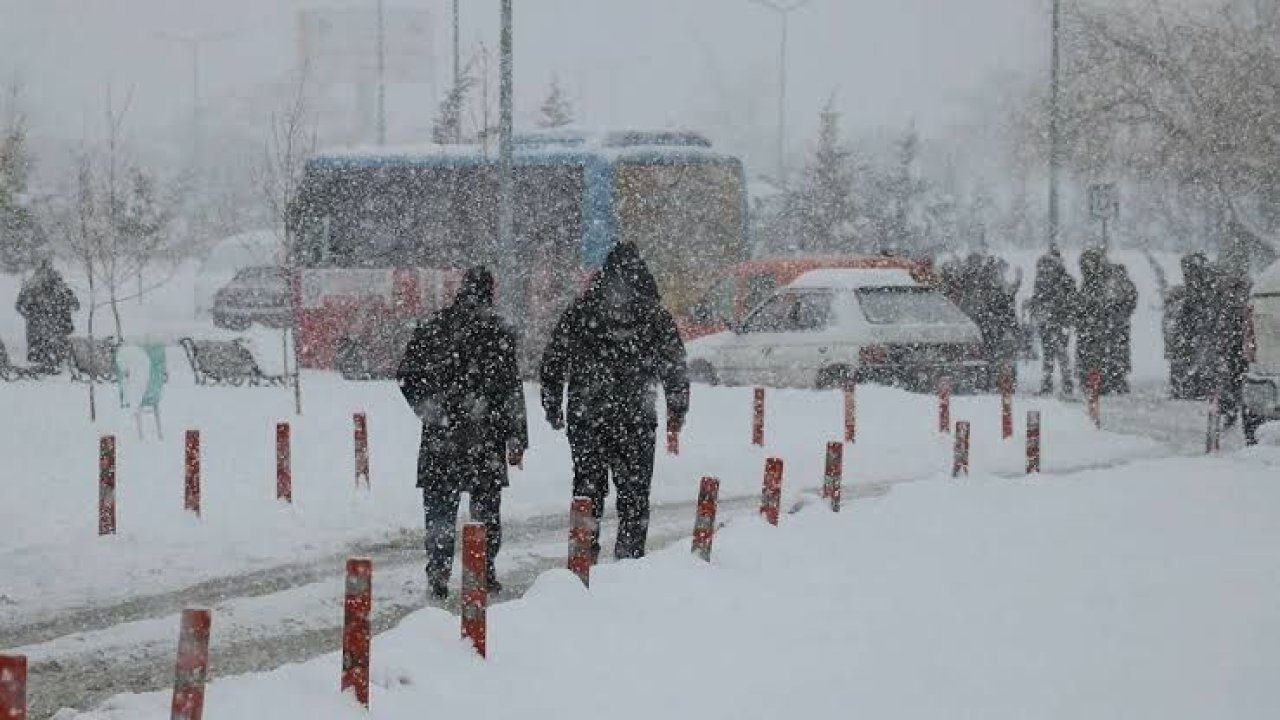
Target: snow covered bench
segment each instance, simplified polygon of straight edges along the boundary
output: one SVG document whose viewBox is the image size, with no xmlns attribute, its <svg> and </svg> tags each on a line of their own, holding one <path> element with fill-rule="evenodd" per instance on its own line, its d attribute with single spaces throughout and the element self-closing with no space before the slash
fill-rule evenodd
<svg viewBox="0 0 1280 720">
<path fill-rule="evenodd" d="M 247 383 L 251 386 L 268 385 L 286 385 L 289 379 L 288 375 L 270 375 L 263 372 L 249 349 L 241 339 L 229 340 L 195 340 L 188 337 L 180 341 L 192 368 L 196 383 L 200 385 L 221 384 L 239 386 Z"/>
</svg>

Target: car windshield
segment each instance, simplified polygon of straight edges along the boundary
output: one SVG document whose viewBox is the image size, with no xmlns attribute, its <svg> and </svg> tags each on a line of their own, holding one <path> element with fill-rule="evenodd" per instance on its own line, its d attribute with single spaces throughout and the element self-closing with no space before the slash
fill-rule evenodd
<svg viewBox="0 0 1280 720">
<path fill-rule="evenodd" d="M 866 318 L 872 324 L 940 325 L 963 324 L 968 320 L 955 305 L 939 293 L 928 288 L 899 286 L 895 287 L 861 288 L 857 292 L 859 303 Z"/>
<path fill-rule="evenodd" d="M 235 280 L 274 281 L 282 279 L 283 275 L 279 268 L 271 267 L 250 267 L 238 271 L 235 276 Z"/>
</svg>

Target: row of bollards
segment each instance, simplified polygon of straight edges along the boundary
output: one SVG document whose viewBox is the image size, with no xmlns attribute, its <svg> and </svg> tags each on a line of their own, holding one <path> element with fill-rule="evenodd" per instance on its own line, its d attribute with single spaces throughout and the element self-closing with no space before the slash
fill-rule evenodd
<svg viewBox="0 0 1280 720">
<path fill-rule="evenodd" d="M 98 483 L 99 489 L 98 518 L 98 535 L 114 535 L 117 530 L 117 445 L 115 436 L 105 435 L 100 438 Z M 201 494 L 201 433 L 197 430 L 187 430 L 184 441 L 183 509 L 199 517 L 202 513 Z M 291 427 L 286 421 L 276 424 L 275 443 L 276 467 L 276 498 L 287 503 L 293 502 L 291 435 Z M 366 489 L 370 487 L 368 429 L 366 413 L 355 413 L 353 417 L 353 426 L 355 481 L 358 488 L 362 483 Z"/>
</svg>

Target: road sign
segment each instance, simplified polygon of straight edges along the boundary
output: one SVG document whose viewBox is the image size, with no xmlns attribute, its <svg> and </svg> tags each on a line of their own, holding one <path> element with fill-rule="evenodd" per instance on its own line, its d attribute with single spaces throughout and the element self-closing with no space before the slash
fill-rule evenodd
<svg viewBox="0 0 1280 720">
<path fill-rule="evenodd" d="M 1094 184 L 1089 187 L 1089 206 L 1091 218 L 1095 220 L 1108 221 L 1118 218 L 1120 206 L 1119 189 L 1115 183 L 1106 183 L 1104 184 Z"/>
<path fill-rule="evenodd" d="M 378 28 L 377 15 L 371 4 L 369 9 L 308 9 L 299 11 L 298 18 L 300 59 L 312 77 L 322 84 L 348 83 L 371 84 L 378 82 Z M 434 67 L 433 25 L 431 13 L 423 10 L 387 7 L 384 12 L 383 35 L 385 81 L 393 83 L 422 83 L 431 81 Z"/>
</svg>

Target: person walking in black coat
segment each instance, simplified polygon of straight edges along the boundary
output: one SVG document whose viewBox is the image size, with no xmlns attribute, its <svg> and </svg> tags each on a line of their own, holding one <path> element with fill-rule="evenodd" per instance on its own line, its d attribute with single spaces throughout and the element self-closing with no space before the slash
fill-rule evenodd
<svg viewBox="0 0 1280 720">
<path fill-rule="evenodd" d="M 50 371 L 54 370 L 67 359 L 69 351 L 69 338 L 73 331 L 73 313 L 79 309 L 79 302 L 74 293 L 48 260 L 42 260 L 31 278 L 23 285 L 17 300 L 16 309 L 26 322 L 28 353 L 28 361 Z"/>
<path fill-rule="evenodd" d="M 564 312 L 544 353 L 541 366 L 542 401 L 548 422 L 556 429 L 565 428 L 564 395 L 568 390 L 568 433 L 574 468 L 573 494 L 591 499 L 597 528 L 592 546 L 594 558 L 600 551 L 598 523 L 608 491 L 610 474 L 617 491 L 619 527 L 614 556 L 620 559 L 643 557 L 646 548 L 657 423 L 655 385 L 660 382 L 664 388 L 668 430 L 679 432 L 689 406 L 689 388 L 684 347 L 671 314 L 661 305 L 656 283 L 634 244 L 622 243 L 613 250 L 589 289 Z"/>
<path fill-rule="evenodd" d="M 1052 394 L 1054 387 L 1053 375 L 1056 364 L 1061 376 L 1062 390 L 1065 395 L 1072 395 L 1073 384 L 1069 350 L 1070 335 L 1075 318 L 1076 282 L 1068 271 L 1058 248 L 1053 248 L 1038 260 L 1032 297 L 1029 302 L 1029 311 L 1040 337 L 1042 348 L 1042 394 Z"/>
<path fill-rule="evenodd" d="M 454 302 L 417 326 L 398 368 L 397 377 L 403 395 L 423 423 L 418 465 L 418 485 L 423 492 L 427 578 L 432 595 L 441 599 L 447 597 L 456 541 L 457 515 L 461 492 L 469 493 L 471 518 L 487 525 L 487 576 L 489 593 L 500 592 L 494 561 L 501 547 L 500 501 L 502 489 L 508 485 L 507 464 L 518 465 L 528 444 L 524 398 L 517 365 L 516 333 L 494 312 L 494 277 L 485 267 L 467 270 Z"/>
</svg>

